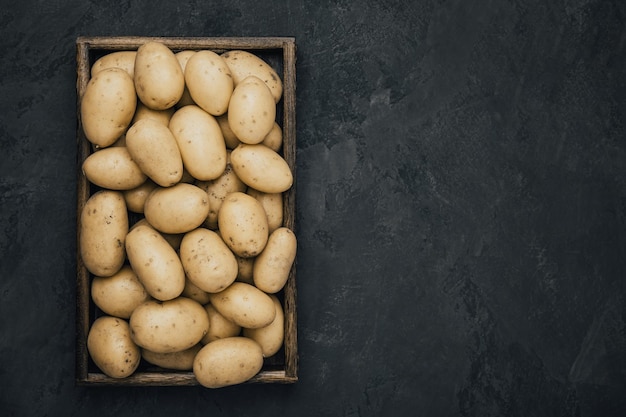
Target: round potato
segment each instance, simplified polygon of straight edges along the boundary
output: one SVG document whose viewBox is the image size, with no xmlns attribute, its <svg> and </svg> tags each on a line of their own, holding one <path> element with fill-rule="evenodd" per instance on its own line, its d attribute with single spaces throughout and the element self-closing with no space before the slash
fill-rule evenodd
<svg viewBox="0 0 626 417">
<path fill-rule="evenodd" d="M 255 286 L 266 293 L 276 293 L 282 289 L 287 281 L 290 272 L 296 256 L 297 244 L 295 235 L 288 227 L 280 227 L 270 234 L 268 241 L 263 251 L 255 258 L 253 268 L 253 277 Z"/>
<path fill-rule="evenodd" d="M 88 352 L 96 365 L 103 373 L 112 378 L 124 378 L 129 376 L 135 372 L 139 365 L 141 357 L 141 353 L 140 349 L 134 342 L 131 337 L 128 323 L 124 320 L 116 317 L 102 316 L 95 320 L 89 330 L 87 341 Z"/>
<path fill-rule="evenodd" d="M 182 293 L 185 285 L 185 273 L 177 253 L 159 232 L 147 224 L 141 224 L 133 227 L 126 236 L 126 252 L 130 264 L 148 293 L 155 299 L 163 301 L 174 299 Z"/>
<path fill-rule="evenodd" d="M 185 67 L 184 75 L 186 84 L 193 101 L 201 108 L 211 115 L 216 116 L 224 114 L 228 109 L 230 99 L 233 92 L 233 79 L 229 68 L 219 54 L 208 50 L 201 50 L 192 55 L 188 60 Z"/>
<path fill-rule="evenodd" d="M 189 348 L 178 352 L 162 353 L 153 352 L 146 349 L 141 349 L 141 354 L 143 359 L 152 364 L 167 369 L 186 371 L 191 371 L 193 368 L 193 363 L 196 355 L 203 346 L 204 345 L 199 343 Z"/>
<path fill-rule="evenodd" d="M 162 110 L 173 107 L 182 97 L 185 85 L 185 79 L 179 62 L 172 50 L 162 43 L 155 41 L 149 41 L 139 47 L 136 55 L 134 73 L 134 83 L 136 92 L 141 102 L 151 109 Z"/>
<path fill-rule="evenodd" d="M 162 110 L 158 110 L 152 109 L 148 107 L 140 101 L 137 104 L 136 110 L 131 124 L 132 125 L 141 120 L 146 118 L 150 118 L 161 123 L 165 126 L 168 126 L 170 120 L 176 108 L 170 108 Z"/>
<path fill-rule="evenodd" d="M 207 217 L 210 208 L 208 196 L 206 192 L 200 188 L 194 185 L 186 183 L 180 183 L 171 187 L 165 188 L 160 187 L 154 190 L 147 198 L 144 205 L 144 215 L 148 222 L 156 229 L 162 232 L 170 234 L 178 234 L 190 231 L 201 225 Z"/>
<path fill-rule="evenodd" d="M 197 354 L 194 360 L 193 369 L 194 376 L 202 386 L 209 388 L 218 388 L 242 383 L 252 379 L 263 367 L 263 357 L 261 347 L 254 340 L 243 337 L 231 337 L 214 341 L 204 346 Z"/>
<path fill-rule="evenodd" d="M 274 320 L 276 313 L 271 297 L 252 285 L 241 282 L 235 282 L 226 289 L 218 293 L 214 293 L 210 294 L 210 302 L 218 312 L 227 319 L 244 328 L 258 328 L 267 326 Z"/>
<path fill-rule="evenodd" d="M 235 86 L 248 76 L 253 75 L 262 80 L 268 87 L 274 99 L 275 103 L 279 102 L 283 92 L 283 84 L 281 79 L 277 72 L 264 60 L 260 57 L 252 53 L 241 50 L 233 50 L 222 53 L 222 57 L 228 66 L 232 74 Z"/>
<path fill-rule="evenodd" d="M 242 328 L 238 325 L 227 319 L 223 316 L 209 303 L 204 306 L 209 318 L 209 332 L 202 338 L 201 343 L 206 344 L 216 340 L 240 335 Z"/>
<path fill-rule="evenodd" d="M 249 76 L 243 80 L 234 88 L 228 104 L 228 122 L 232 131 L 241 142 L 249 144 L 257 144 L 263 141 L 273 128 L 275 122 L 276 112 L 276 105 L 270 91 L 264 83 L 260 79 L 255 76 Z"/>
<path fill-rule="evenodd" d="M 284 340 L 284 314 L 282 306 L 279 299 L 274 295 L 270 295 L 274 303 L 276 310 L 276 316 L 273 322 L 264 327 L 255 329 L 243 329 L 243 336 L 247 337 L 257 342 L 261 346 L 264 357 L 269 357 L 277 353 L 283 344 Z"/>
<path fill-rule="evenodd" d="M 224 172 L 227 162 L 227 151 L 222 132 L 218 123 L 212 115 L 195 105 L 187 105 L 176 111 L 170 120 L 169 127 L 177 142 L 182 158 L 184 167 L 195 179 L 203 181 L 216 179 Z"/>
<path fill-rule="evenodd" d="M 267 242 L 269 235 L 268 228 L 267 217 L 260 202 L 253 197 L 242 192 L 232 192 L 226 196 L 218 212 L 218 225 L 220 232 L 222 238 L 228 247 L 237 255 L 241 257 L 253 257 L 261 253 Z"/>
<path fill-rule="evenodd" d="M 115 190 L 128 190 L 137 187 L 145 182 L 147 177 L 137 164 L 133 160 L 126 147 L 118 146 L 112 146 L 93 153 L 86 158 L 82 165 L 82 170 L 86 178 L 92 183 L 106 189 Z"/>
<path fill-rule="evenodd" d="M 105 314 L 116 317 L 128 319 L 135 308 L 142 303 L 151 299 L 151 298 L 130 266 L 126 265 L 121 268 L 117 273 L 109 277 L 94 277 L 91 286 L 91 295 L 94 302 Z"/>
<path fill-rule="evenodd" d="M 158 187 L 156 183 L 149 179 L 148 179 L 140 185 L 134 188 L 124 191 L 124 197 L 128 210 L 135 213 L 144 213 L 144 205 L 147 198 L 150 193 Z"/>
<path fill-rule="evenodd" d="M 128 214 L 122 191 L 101 190 L 93 194 L 86 202 L 81 211 L 79 230 L 79 248 L 82 261 L 89 272 L 97 276 L 111 276 L 120 270 L 125 260 L 125 241 L 129 227 Z"/>
<path fill-rule="evenodd" d="M 174 53 L 180 65 L 184 76 L 187 61 L 188 61 L 190 57 L 197 52 L 194 50 L 185 50 Z M 176 105 L 177 109 L 187 105 L 195 104 L 189 92 L 187 85 L 185 85 L 182 97 Z"/>
<path fill-rule="evenodd" d="M 283 226 L 283 207 L 284 205 L 282 193 L 265 193 L 249 187 L 246 192 L 247 194 L 252 196 L 258 200 L 263 207 L 268 219 L 268 230 L 270 234 L 279 227 Z"/>
<path fill-rule="evenodd" d="M 166 301 L 147 301 L 136 308 L 131 315 L 129 322 L 132 340 L 139 346 L 156 353 L 166 353 L 179 352 L 191 348 L 199 342 L 209 330 L 209 323 L 206 311 L 202 305 L 195 301 L 184 297 L 178 298 Z"/>
<path fill-rule="evenodd" d="M 289 166 L 285 159 L 277 153 L 266 146 L 261 144 L 254 145 L 242 144 L 231 152 L 231 163 L 234 170 L 237 175 L 247 186 L 266 193 L 280 193 L 289 189 L 293 184 L 293 175 Z"/>
<path fill-rule="evenodd" d="M 86 138 L 97 148 L 107 147 L 111 145 L 128 129 L 136 109 L 137 98 L 132 78 L 125 70 L 118 68 L 108 68 L 101 71 L 89 80 L 81 99 L 80 110 L 82 128 Z"/>
<path fill-rule="evenodd" d="M 215 293 L 223 290 L 236 280 L 238 267 L 235 256 L 217 233 L 205 228 L 200 227 L 185 234 L 180 244 L 180 258 L 187 277 L 191 282 L 201 289 L 209 293 Z"/>
<path fill-rule="evenodd" d="M 91 71 L 91 75 L 92 77 L 104 69 L 111 68 L 119 68 L 125 70 L 131 78 L 134 77 L 134 70 L 136 51 L 116 51 L 107 54 L 97 59 L 92 66 Z"/>
<path fill-rule="evenodd" d="M 163 187 L 169 187 L 181 181 L 183 174 L 183 161 L 175 138 L 167 126 L 151 118 L 147 118 L 138 121 L 129 128 L 126 134 L 126 146 L 131 156 L 144 173 L 156 183 Z"/>
</svg>

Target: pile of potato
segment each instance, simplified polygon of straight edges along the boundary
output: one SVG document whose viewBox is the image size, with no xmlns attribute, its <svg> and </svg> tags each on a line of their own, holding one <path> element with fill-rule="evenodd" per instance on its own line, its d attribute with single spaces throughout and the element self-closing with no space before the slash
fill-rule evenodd
<svg viewBox="0 0 626 417">
<path fill-rule="evenodd" d="M 277 353 L 284 342 L 284 313 L 278 295 L 285 285 L 295 259 L 297 243 L 293 231 L 283 225 L 283 193 L 293 187 L 293 175 L 285 159 L 278 153 L 282 146 L 282 130 L 276 122 L 276 107 L 283 93 L 282 79 L 266 61 L 242 49 L 218 53 L 206 50 L 175 52 L 160 42 L 147 42 L 134 51 L 114 51 L 97 60 L 91 68 L 91 78 L 81 98 L 80 112 L 83 131 L 93 150 L 83 163 L 83 173 L 94 189 L 79 216 L 79 249 L 82 262 L 91 275 L 91 299 L 103 313 L 91 325 L 87 341 L 88 353 L 101 371 L 112 378 L 124 378 L 136 372 L 141 360 L 171 370 L 192 370 L 200 385 L 215 388 L 245 382 L 261 371 L 264 359 Z"/>
</svg>

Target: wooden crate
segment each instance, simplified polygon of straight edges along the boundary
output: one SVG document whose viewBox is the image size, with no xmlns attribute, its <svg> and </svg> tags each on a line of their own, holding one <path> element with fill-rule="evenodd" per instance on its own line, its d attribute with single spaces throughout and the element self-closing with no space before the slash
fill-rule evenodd
<svg viewBox="0 0 626 417">
<path fill-rule="evenodd" d="M 295 141 L 296 74 L 295 70 L 296 52 L 295 38 L 285 37 L 239 38 L 155 37 L 80 37 L 76 39 L 77 67 L 77 221 L 80 222 L 80 213 L 87 200 L 94 191 L 94 187 L 88 182 L 82 173 L 81 164 L 92 151 L 92 147 L 85 137 L 80 118 L 80 102 L 90 77 L 91 66 L 99 57 L 114 51 L 135 50 L 147 41 L 160 41 L 174 51 L 185 50 L 210 50 L 219 53 L 229 50 L 246 50 L 264 59 L 276 70 L 283 80 L 283 96 L 277 107 L 277 120 L 283 131 L 283 145 L 282 154 L 294 174 L 294 186 L 284 194 L 284 225 L 295 231 Z M 199 385 L 192 372 L 171 371 L 152 366 L 143 361 L 135 373 L 129 377 L 121 379 L 111 378 L 101 372 L 90 359 L 86 342 L 90 326 L 100 313 L 91 300 L 90 289 L 91 274 L 86 269 L 77 250 L 76 303 L 76 379 L 77 385 L 100 386 L 190 386 Z M 295 383 L 298 379 L 297 331 L 295 261 L 286 284 L 278 295 L 282 302 L 285 316 L 285 336 L 283 348 L 271 358 L 266 358 L 261 372 L 246 383 Z"/>
</svg>

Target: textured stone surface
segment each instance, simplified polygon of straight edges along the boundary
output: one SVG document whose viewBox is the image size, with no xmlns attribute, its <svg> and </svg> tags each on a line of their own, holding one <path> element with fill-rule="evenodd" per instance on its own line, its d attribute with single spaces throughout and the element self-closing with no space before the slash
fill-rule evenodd
<svg viewBox="0 0 626 417">
<path fill-rule="evenodd" d="M 100 2 L 27 0 L 3 5 L 0 17 L 0 252 L 0 413 L 4 416 L 206 415 L 395 416 L 613 416 L 626 415 L 626 297 L 625 283 L 626 150 L 624 118 L 626 114 L 626 6 L 621 1 L 434 1 L 223 1 L 138 1 Z M 296 36 L 298 48 L 297 193 L 300 382 L 293 386 L 247 385 L 212 391 L 200 388 L 86 388 L 74 386 L 75 150 L 75 37 L 82 35 L 209 36 Z"/>
</svg>

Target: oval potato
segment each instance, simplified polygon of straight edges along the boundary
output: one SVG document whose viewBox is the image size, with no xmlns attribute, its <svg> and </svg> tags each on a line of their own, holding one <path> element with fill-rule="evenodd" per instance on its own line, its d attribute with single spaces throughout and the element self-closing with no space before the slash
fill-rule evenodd
<svg viewBox="0 0 626 417">
<path fill-rule="evenodd" d="M 276 316 L 273 322 L 264 327 L 255 329 L 243 329 L 242 335 L 258 342 L 261 347 L 264 357 L 269 357 L 277 353 L 283 344 L 284 340 L 284 314 L 282 306 L 279 299 L 274 295 L 270 295 L 274 303 L 276 310 Z"/>
<path fill-rule="evenodd" d="M 185 85 L 185 79 L 179 62 L 172 50 L 165 45 L 157 41 L 148 41 L 138 48 L 135 61 L 134 80 L 135 89 L 140 101 L 148 107 L 157 110 L 163 110 L 174 106 L 182 97 Z"/>
<path fill-rule="evenodd" d="M 153 352 L 147 349 L 142 349 L 141 354 L 143 359 L 152 364 L 167 369 L 186 371 L 191 371 L 193 368 L 193 363 L 196 355 L 203 346 L 204 345 L 199 343 L 189 348 L 178 352 L 162 353 Z"/>
<path fill-rule="evenodd" d="M 247 194 L 252 196 L 260 202 L 266 214 L 268 221 L 268 230 L 270 234 L 279 227 L 283 226 L 283 210 L 284 202 L 282 193 L 265 193 L 249 187 L 246 192 Z"/>
<path fill-rule="evenodd" d="M 209 294 L 205 291 L 201 289 L 194 284 L 187 277 L 185 284 L 185 286 L 181 295 L 182 296 L 192 299 L 198 302 L 203 305 L 204 305 L 210 302 Z"/>
<path fill-rule="evenodd" d="M 148 195 L 158 187 L 158 185 L 148 178 L 144 183 L 134 188 L 127 190 L 123 191 L 124 197 L 128 210 L 135 213 L 144 213 L 144 205 Z"/>
<path fill-rule="evenodd" d="M 276 293 L 282 289 L 287 281 L 296 256 L 297 246 L 296 236 L 288 227 L 280 227 L 270 234 L 268 241 L 263 251 L 255 258 L 253 268 L 253 278 L 255 286 L 264 292 L 272 294 Z"/>
<path fill-rule="evenodd" d="M 188 61 L 190 57 L 197 52 L 194 50 L 185 50 L 174 53 L 180 65 L 184 76 L 187 61 Z M 195 104 L 189 92 L 187 85 L 185 83 L 185 87 L 181 98 L 176 105 L 177 109 L 178 108 L 188 105 Z"/>
<path fill-rule="evenodd" d="M 238 269 L 238 265 L 235 256 L 217 233 L 205 228 L 200 227 L 185 234 L 180 244 L 180 258 L 187 277 L 190 281 L 202 290 L 212 294 L 223 290 L 236 280 Z"/>
<path fill-rule="evenodd" d="M 126 236 L 126 252 L 130 264 L 148 293 L 155 299 L 163 301 L 174 299 L 182 293 L 185 285 L 185 273 L 177 253 L 159 232 L 147 224 L 141 224 L 133 227 Z"/>
<path fill-rule="evenodd" d="M 148 222 L 156 229 L 164 233 L 173 234 L 178 234 L 190 231 L 201 225 L 207 217 L 210 207 L 207 193 L 199 187 L 192 184 L 184 183 L 179 183 L 173 186 L 165 188 L 161 187 L 154 190 L 147 198 L 144 205 L 144 215 Z"/>
<path fill-rule="evenodd" d="M 228 122 L 231 130 L 241 142 L 251 144 L 257 144 L 263 141 L 273 128 L 275 122 L 276 112 L 276 105 L 270 91 L 262 80 L 254 76 L 249 76 L 243 80 L 234 88 L 228 104 Z"/>
<path fill-rule="evenodd" d="M 138 101 L 134 116 L 131 125 L 143 119 L 149 118 L 159 122 L 165 126 L 168 126 L 170 120 L 176 108 L 170 108 L 162 110 L 158 110 L 152 109 L 148 107 L 140 101 Z"/>
<path fill-rule="evenodd" d="M 237 175 L 246 185 L 257 190 L 268 193 L 280 193 L 289 189 L 293 184 L 293 175 L 289 166 L 285 159 L 277 153 L 266 146 L 261 144 L 252 145 L 248 144 L 241 144 L 231 152 L 231 163 L 234 170 Z"/>
<path fill-rule="evenodd" d="M 209 323 L 206 311 L 202 305 L 195 301 L 184 297 L 179 297 L 166 301 L 147 301 L 136 308 L 131 315 L 129 322 L 132 340 L 139 346 L 156 353 L 169 353 L 182 351 L 190 348 L 197 344 L 208 331 Z"/>
<path fill-rule="evenodd" d="M 187 105 L 176 111 L 169 122 L 169 127 L 177 142 L 185 168 L 191 176 L 198 180 L 204 181 L 216 179 L 224 172 L 227 162 L 227 151 L 222 132 L 218 123 L 212 115 L 195 105 Z"/>
<path fill-rule="evenodd" d="M 233 132 L 228 122 L 228 115 L 227 113 L 216 117 L 224 138 L 225 143 L 227 148 L 231 150 L 237 147 L 241 142 Z"/>
<path fill-rule="evenodd" d="M 149 295 L 135 273 L 130 266 L 125 265 L 115 275 L 108 277 L 104 277 L 94 276 L 91 286 L 91 297 L 94 302 L 105 314 L 119 318 L 128 319 L 135 308 L 142 303 L 151 299 Z"/>
<path fill-rule="evenodd" d="M 120 146 L 114 146 L 105 148 L 91 154 L 85 159 L 82 165 L 82 170 L 86 178 L 92 183 L 100 187 L 112 190 L 128 190 L 137 187 L 145 182 L 147 178 L 145 174 L 132 158 L 126 147 Z"/>
<path fill-rule="evenodd" d="M 262 369 L 263 363 L 262 351 L 258 343 L 251 339 L 243 337 L 232 337 L 214 341 L 205 345 L 196 355 L 193 366 L 193 373 L 200 384 L 207 388 L 218 388 L 242 383 L 252 378 Z"/>
<path fill-rule="evenodd" d="M 185 81 L 191 97 L 196 104 L 208 113 L 214 116 L 218 116 L 224 114 L 228 109 L 230 99 L 234 89 L 233 79 L 229 68 L 219 54 L 209 50 L 199 50 L 187 60 L 184 73 Z"/>
<path fill-rule="evenodd" d="M 232 192 L 226 196 L 218 212 L 218 225 L 222 239 L 235 255 L 242 257 L 253 257 L 261 253 L 267 242 L 269 234 L 268 230 L 267 217 L 260 202 L 253 197 L 242 192 Z"/>
<path fill-rule="evenodd" d="M 262 80 L 268 87 L 274 99 L 275 103 L 279 102 L 283 92 L 283 85 L 282 80 L 276 71 L 264 60 L 260 57 L 252 53 L 241 50 L 232 50 L 222 53 L 222 57 L 228 66 L 232 74 L 235 86 L 248 76 L 253 75 Z"/>
<path fill-rule="evenodd" d="M 82 128 L 86 138 L 97 148 L 109 147 L 128 129 L 136 109 L 137 98 L 132 78 L 125 70 L 118 68 L 108 68 L 101 71 L 89 80 L 81 99 L 80 109 Z"/>
<path fill-rule="evenodd" d="M 136 51 L 116 51 L 107 54 L 97 59 L 91 67 L 91 75 L 92 77 L 101 71 L 108 68 L 119 68 L 125 70 L 131 78 L 134 77 L 134 70 Z"/>
<path fill-rule="evenodd" d="M 216 340 L 240 335 L 242 328 L 238 325 L 224 317 L 210 304 L 203 305 L 209 318 L 209 332 L 202 338 L 201 343 L 206 344 Z"/>
<path fill-rule="evenodd" d="M 210 302 L 219 313 L 227 319 L 244 328 L 258 328 L 267 326 L 274 320 L 276 313 L 271 297 L 252 285 L 241 282 L 235 282 L 226 289 L 218 293 L 214 293 L 210 294 Z"/>
<path fill-rule="evenodd" d="M 125 241 L 129 227 L 128 214 L 122 192 L 109 190 L 102 190 L 93 194 L 86 202 L 81 211 L 79 230 L 79 247 L 81 258 L 88 271 L 97 276 L 110 276 L 119 271 L 125 261 Z"/>
<path fill-rule="evenodd" d="M 89 354 L 98 368 L 106 375 L 113 378 L 124 378 L 133 374 L 140 364 L 141 354 L 140 348 L 135 344 L 131 337 L 128 323 L 124 320 L 119 318 L 107 316 L 101 316 L 94 321 L 90 328 L 87 339 L 87 346 Z"/>
</svg>

